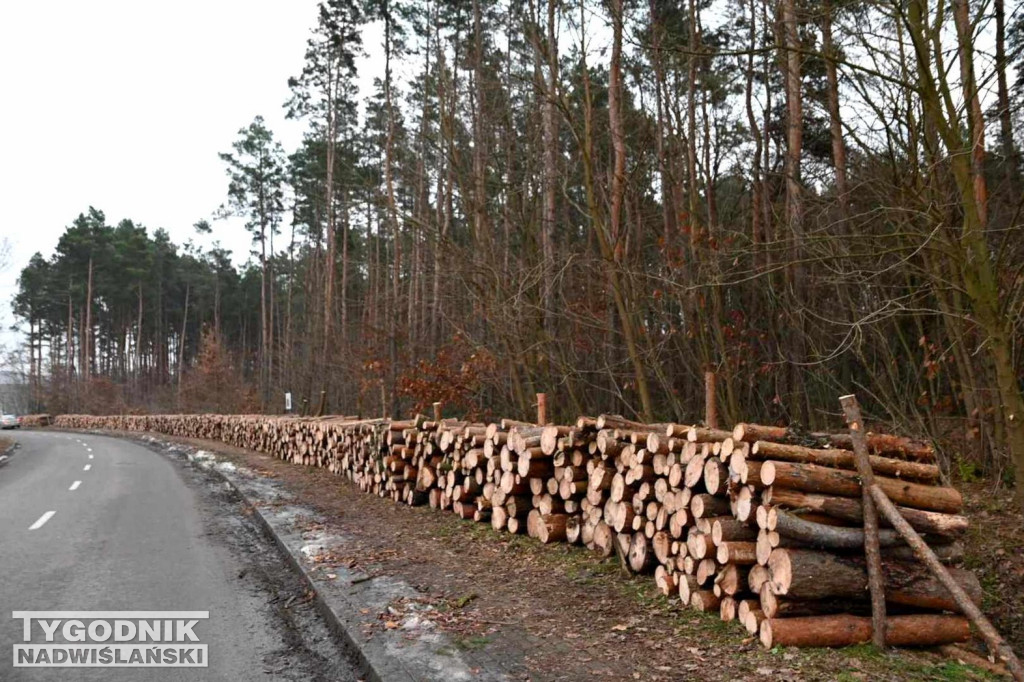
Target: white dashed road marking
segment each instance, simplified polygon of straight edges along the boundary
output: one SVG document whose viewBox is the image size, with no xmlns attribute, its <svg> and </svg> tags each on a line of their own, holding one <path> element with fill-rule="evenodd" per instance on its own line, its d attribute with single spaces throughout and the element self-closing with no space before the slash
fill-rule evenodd
<svg viewBox="0 0 1024 682">
<path fill-rule="evenodd" d="M 69 488 L 69 491 L 73 491 L 77 489 L 80 486 L 81 482 L 80 480 L 77 480 L 73 482 Z"/>
<path fill-rule="evenodd" d="M 42 527 L 46 523 L 55 515 L 56 511 L 47 511 L 33 524 L 29 528 L 29 530 L 36 530 Z"/>
<path fill-rule="evenodd" d="M 88 457 L 89 459 L 93 459 L 93 454 L 89 454 Z"/>
<path fill-rule="evenodd" d="M 91 464 L 87 464 L 83 467 L 83 471 L 89 471 L 91 468 Z"/>
</svg>

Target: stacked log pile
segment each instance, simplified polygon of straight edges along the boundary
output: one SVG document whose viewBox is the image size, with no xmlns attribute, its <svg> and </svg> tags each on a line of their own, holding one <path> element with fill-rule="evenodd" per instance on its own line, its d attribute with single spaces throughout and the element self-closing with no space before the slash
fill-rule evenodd
<svg viewBox="0 0 1024 682">
<path fill-rule="evenodd" d="M 37 427 L 45 427 L 51 425 L 51 416 L 48 414 L 33 414 L 31 415 L 23 415 L 19 417 L 19 422 L 22 427 L 30 428 Z"/>
<path fill-rule="evenodd" d="M 835 646 L 870 640 L 872 631 L 864 555 L 861 490 L 847 434 L 799 434 L 783 429 L 746 424 L 727 430 L 675 424 L 643 424 L 616 416 L 580 417 L 573 426 L 542 425 L 508 420 L 486 423 L 453 419 L 363 420 L 353 417 L 300 418 L 251 415 L 162 415 L 101 417 L 62 415 L 54 423 L 63 428 L 153 431 L 170 435 L 216 440 L 307 466 L 323 467 L 349 479 L 363 491 L 410 505 L 426 505 L 512 533 L 524 533 L 544 543 L 562 542 L 583 545 L 607 558 L 615 555 L 628 572 L 653 575 L 658 590 L 692 608 L 739 622 L 766 645 Z M 958 491 L 942 485 L 931 447 L 905 438 L 876 434 L 868 437 L 875 479 L 944 560 L 956 563 L 963 551 L 957 539 L 967 528 Z M 886 632 L 890 644 L 929 645 L 966 639 L 969 628 L 947 592 L 919 565 L 894 531 L 884 527 L 880 533 L 890 614 Z M 953 569 L 957 581 L 977 599 L 981 588 L 971 572 Z"/>
<path fill-rule="evenodd" d="M 738 445 L 728 459 L 729 477 L 733 483 L 734 517 L 754 533 L 754 560 L 747 574 L 749 595 L 736 612 L 743 625 L 765 645 L 840 646 L 872 639 L 867 570 L 865 565 L 862 492 L 849 433 L 798 433 L 782 428 L 739 423 L 731 434 Z M 958 539 L 967 528 L 959 492 L 942 484 L 931 445 L 885 434 L 866 435 L 874 480 L 943 561 L 952 564 L 962 558 L 963 549 Z M 968 639 L 970 627 L 947 590 L 921 565 L 896 531 L 883 526 L 879 531 L 887 612 L 886 640 L 893 644 L 941 644 Z M 981 588 L 972 572 L 954 568 L 950 572 L 975 602 L 980 602 Z"/>
</svg>

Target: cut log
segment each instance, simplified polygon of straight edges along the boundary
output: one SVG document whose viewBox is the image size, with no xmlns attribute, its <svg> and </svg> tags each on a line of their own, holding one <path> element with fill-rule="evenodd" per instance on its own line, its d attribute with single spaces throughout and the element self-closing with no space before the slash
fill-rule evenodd
<svg viewBox="0 0 1024 682">
<path fill-rule="evenodd" d="M 736 601 L 732 596 L 726 595 L 721 597 L 719 608 L 719 614 L 722 621 L 727 622 L 735 620 L 737 616 L 737 610 L 738 606 Z"/>
<path fill-rule="evenodd" d="M 654 564 L 654 553 L 650 546 L 650 542 L 642 532 L 634 532 L 633 537 L 630 543 L 629 555 L 630 559 L 630 567 L 636 573 L 644 573 L 649 571 Z"/>
<path fill-rule="evenodd" d="M 933 462 L 935 458 L 934 448 L 929 444 L 909 438 L 886 434 L 867 432 L 865 436 L 867 447 L 872 454 L 879 455 L 898 456 L 911 460 L 922 462 Z M 813 437 L 834 447 L 852 450 L 852 439 L 849 434 L 836 433 L 834 434 L 812 434 Z"/>
<path fill-rule="evenodd" d="M 661 564 L 666 564 L 671 556 L 671 549 L 672 541 L 670 535 L 666 532 L 660 531 L 655 533 L 651 543 L 657 561 Z"/>
<path fill-rule="evenodd" d="M 855 599 L 867 599 L 867 573 L 862 561 L 821 551 L 788 549 L 779 548 L 773 551 L 769 560 L 770 584 L 772 593 L 794 599 L 821 599 L 841 597 Z M 937 610 L 960 611 L 959 607 L 946 588 L 920 565 L 893 561 L 883 561 L 884 586 L 887 602 Z M 973 572 L 960 569 L 949 569 L 950 574 L 976 604 L 981 602 L 981 586 Z"/>
<path fill-rule="evenodd" d="M 732 518 L 724 518 L 715 520 L 712 525 L 712 537 L 715 545 L 721 544 L 724 541 L 752 541 L 756 539 L 757 535 L 757 529 L 753 528 L 746 524 Z"/>
<path fill-rule="evenodd" d="M 716 557 L 719 564 L 733 564 L 747 566 L 757 564 L 756 543 L 750 542 L 727 541 L 718 544 Z"/>
<path fill-rule="evenodd" d="M 692 592 L 690 599 L 690 606 L 695 610 L 702 612 L 708 612 L 717 610 L 720 605 L 720 598 L 714 594 L 712 590 L 697 590 Z"/>
<path fill-rule="evenodd" d="M 568 518 L 568 514 L 541 514 L 537 528 L 537 539 L 546 545 L 550 543 L 560 542 L 565 540 L 565 525 Z"/>
<path fill-rule="evenodd" d="M 872 623 L 871 618 L 841 614 L 837 615 L 790 618 L 768 618 L 760 624 L 760 642 L 767 648 L 778 646 L 788 646 L 841 647 L 869 641 L 872 636 Z M 895 646 L 931 646 L 966 641 L 971 636 L 968 622 L 964 617 L 945 615 L 905 615 L 889 617 L 885 624 L 885 642 Z"/>
<path fill-rule="evenodd" d="M 695 576 L 691 574 L 684 573 L 677 575 L 678 592 L 681 603 L 689 606 L 692 593 L 700 589 Z"/>
<path fill-rule="evenodd" d="M 719 586 L 724 594 L 729 595 L 735 595 L 746 591 L 749 570 L 748 567 L 741 566 L 734 564 L 727 564 L 720 569 L 715 579 L 715 584 Z"/>
<path fill-rule="evenodd" d="M 754 600 L 744 600 L 737 609 L 739 621 L 750 635 L 758 635 L 761 622 L 766 618 L 761 608 L 751 607 L 745 610 L 743 609 L 743 605 Z"/>
<path fill-rule="evenodd" d="M 492 507 L 491 524 L 494 529 L 500 531 L 507 530 L 508 513 L 503 506 Z"/>
<path fill-rule="evenodd" d="M 689 442 L 701 443 L 708 442 L 720 442 L 732 436 L 732 432 L 719 429 L 694 426 L 689 428 L 686 437 Z"/>
<path fill-rule="evenodd" d="M 613 542 L 614 553 L 618 559 L 623 572 L 627 574 L 632 573 L 629 554 L 632 537 L 632 533 L 616 533 Z"/>
<path fill-rule="evenodd" d="M 658 565 L 655 570 L 655 581 L 658 591 L 665 596 L 670 596 L 677 592 L 678 588 L 675 574 L 668 571 L 664 565 Z"/>
<path fill-rule="evenodd" d="M 824 434 L 820 433 L 806 434 L 797 434 L 784 427 L 769 426 L 745 423 L 735 425 L 732 434 L 733 441 L 740 442 L 771 441 L 781 443 L 790 443 L 806 445 L 816 443 L 819 448 L 828 446 L 852 450 L 852 440 L 849 434 Z M 866 436 L 867 445 L 871 453 L 877 455 L 896 455 L 904 458 L 922 462 L 934 462 L 934 450 L 930 444 L 903 437 L 868 432 Z"/>
<path fill-rule="evenodd" d="M 765 485 L 781 487 L 809 492 L 854 497 L 861 497 L 860 479 L 858 473 L 803 463 L 769 461 L 763 463 L 759 476 Z M 962 508 L 962 496 L 955 488 L 922 485 L 884 477 L 875 477 L 874 481 L 895 503 L 916 508 L 947 513 L 958 513 Z"/>
<path fill-rule="evenodd" d="M 878 513 L 869 491 L 874 482 L 874 474 L 867 449 L 860 407 L 855 395 L 850 394 L 839 398 L 850 433 L 856 469 L 861 485 L 864 520 L 863 527 L 864 551 L 867 568 L 869 590 L 872 604 L 872 643 L 882 649 L 886 646 L 885 632 L 886 626 L 886 608 L 880 550 Z"/>
<path fill-rule="evenodd" d="M 737 491 L 733 501 L 734 507 L 733 511 L 736 519 L 746 524 L 750 520 L 755 507 L 755 502 L 754 498 L 755 492 L 751 486 L 744 486 Z"/>
<path fill-rule="evenodd" d="M 810 463 L 839 469 L 856 470 L 855 452 L 841 449 L 817 449 L 794 445 L 764 441 L 758 441 L 752 445 L 749 459 Z M 940 471 L 938 465 L 874 456 L 868 456 L 872 470 L 877 474 L 896 478 L 913 480 L 935 484 L 940 478 Z"/>
<path fill-rule="evenodd" d="M 766 490 L 762 495 L 763 503 L 795 509 L 806 509 L 858 524 L 863 522 L 863 506 L 859 499 L 812 494 L 796 490 L 787 489 L 776 485 Z M 916 530 L 925 533 L 949 537 L 955 537 L 963 534 L 968 526 L 968 519 L 961 515 L 927 511 L 905 507 L 896 507 L 901 515 Z"/>
<path fill-rule="evenodd" d="M 807 544 L 819 548 L 844 549 L 861 549 L 864 545 L 864 528 L 850 528 L 825 525 L 805 520 L 774 507 L 769 513 L 770 517 L 768 527 L 773 528 L 781 535 Z M 892 547 L 906 544 L 896 531 L 889 529 L 880 529 L 877 534 L 880 547 Z"/>
<path fill-rule="evenodd" d="M 713 579 L 716 574 L 718 566 L 716 562 L 713 558 L 706 558 L 698 562 L 695 572 L 695 575 L 699 584 L 706 586 L 713 581 Z"/>
<path fill-rule="evenodd" d="M 721 495 L 725 493 L 729 478 L 728 467 L 719 460 L 712 457 L 705 462 L 703 479 L 707 492 L 713 495 Z"/>
<path fill-rule="evenodd" d="M 755 594 L 761 593 L 764 585 L 770 581 L 770 574 L 766 566 L 760 565 L 750 567 L 747 584 L 751 592 Z"/>
<path fill-rule="evenodd" d="M 715 556 L 715 545 L 711 535 L 699 532 L 696 528 L 691 528 L 688 534 L 686 544 L 688 551 L 688 555 L 698 559 L 702 559 Z"/>
<path fill-rule="evenodd" d="M 695 518 L 711 517 L 728 515 L 730 511 L 729 501 L 725 498 L 705 493 L 692 496 L 690 503 L 690 509 Z"/>
<path fill-rule="evenodd" d="M 603 521 L 599 521 L 594 528 L 593 537 L 594 550 L 603 558 L 609 558 L 614 552 L 614 542 L 615 534 L 612 528 L 608 524 Z"/>
<path fill-rule="evenodd" d="M 870 615 L 870 604 L 866 601 L 854 601 L 847 599 L 793 600 L 777 596 L 766 586 L 759 594 L 760 607 L 766 617 L 773 618 L 783 617 L 787 618 L 844 613 L 855 615 Z"/>
<path fill-rule="evenodd" d="M 583 523 L 579 515 L 572 514 L 568 516 L 566 520 L 565 527 L 566 542 L 573 545 L 581 544 L 582 536 Z"/>
</svg>

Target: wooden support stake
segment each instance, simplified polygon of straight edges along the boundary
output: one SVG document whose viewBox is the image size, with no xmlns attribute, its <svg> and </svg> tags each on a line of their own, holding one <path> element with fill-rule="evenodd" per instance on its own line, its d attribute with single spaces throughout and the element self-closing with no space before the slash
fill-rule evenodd
<svg viewBox="0 0 1024 682">
<path fill-rule="evenodd" d="M 547 404 L 546 403 L 546 393 L 537 393 L 537 424 L 542 426 L 547 424 L 546 411 Z"/>
<path fill-rule="evenodd" d="M 442 419 L 443 402 L 435 402 L 432 404 L 433 408 L 434 421 L 439 423 Z"/>
<path fill-rule="evenodd" d="M 718 428 L 716 393 L 716 376 L 713 370 L 707 369 L 704 374 L 705 380 L 705 425 L 709 428 L 715 429 Z"/>
<path fill-rule="evenodd" d="M 885 647 L 886 612 L 884 588 L 878 530 L 878 516 L 869 488 L 874 485 L 873 474 L 868 455 L 860 408 L 856 396 L 852 394 L 840 397 L 847 424 L 850 430 L 857 470 L 861 479 L 864 514 L 864 545 L 872 607 L 872 642 L 881 649 Z"/>
<path fill-rule="evenodd" d="M 321 393 L 319 406 L 316 415 L 318 417 L 323 416 L 326 409 L 327 391 L 322 389 Z"/>
<path fill-rule="evenodd" d="M 921 537 L 902 516 L 896 507 L 884 492 L 875 484 L 867 487 L 874 502 L 881 513 L 905 539 L 916 555 L 926 565 L 949 592 L 956 604 L 977 628 L 985 640 L 991 653 L 1004 661 L 1014 679 L 1020 682 L 1024 682 L 1024 667 L 1009 645 L 943 565 L 938 558 Z"/>
</svg>

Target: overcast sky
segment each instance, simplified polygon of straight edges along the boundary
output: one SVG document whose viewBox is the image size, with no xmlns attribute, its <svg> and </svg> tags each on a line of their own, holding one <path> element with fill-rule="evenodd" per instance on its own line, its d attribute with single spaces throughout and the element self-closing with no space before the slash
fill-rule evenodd
<svg viewBox="0 0 1024 682">
<path fill-rule="evenodd" d="M 282 105 L 288 96 L 287 78 L 301 71 L 306 42 L 316 18 L 316 0 L 178 0 L 172 3 L 137 0 L 1 0 L 0 5 L 0 240 L 7 238 L 13 246 L 10 265 L 0 274 L 0 341 L 9 345 L 17 339 L 6 329 L 14 322 L 10 307 L 19 271 L 37 250 L 49 257 L 65 227 L 91 204 L 104 211 L 110 224 L 129 217 L 151 229 L 165 227 L 177 244 L 196 237 L 191 225 L 212 213 L 225 199 L 227 180 L 218 153 L 229 150 L 238 130 L 260 114 L 289 151 L 301 140 L 303 124 L 285 120 Z M 215 237 L 244 261 L 251 241 L 240 225 L 215 224 Z M 373 74 L 365 72 L 360 80 L 367 84 Z M 366 35 L 367 47 L 372 50 L 375 40 Z"/>
</svg>

